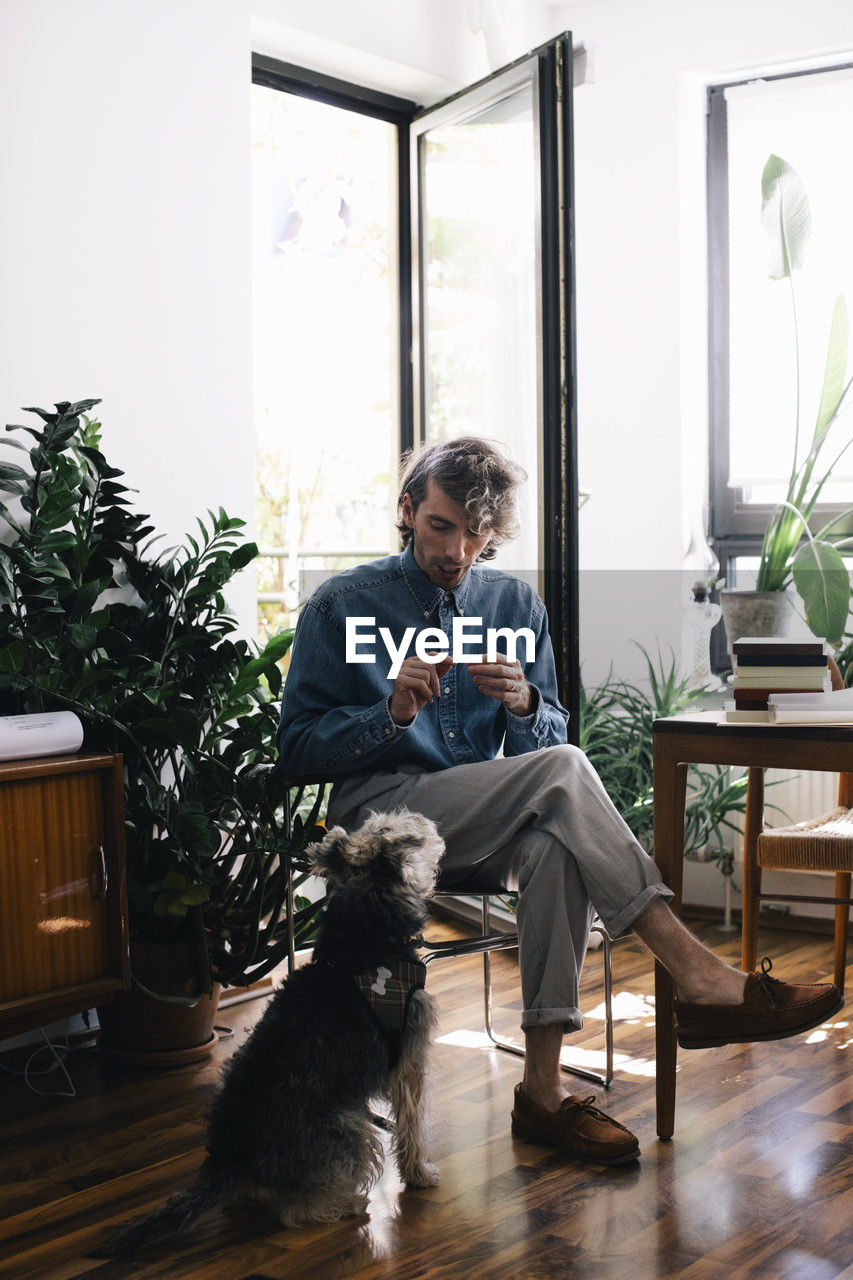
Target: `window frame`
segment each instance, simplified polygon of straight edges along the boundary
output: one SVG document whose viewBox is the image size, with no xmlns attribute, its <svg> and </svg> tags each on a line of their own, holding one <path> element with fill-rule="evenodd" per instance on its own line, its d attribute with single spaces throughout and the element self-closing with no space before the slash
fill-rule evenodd
<svg viewBox="0 0 853 1280">
<path fill-rule="evenodd" d="M 458 112 L 483 107 L 535 67 L 537 161 L 540 175 L 538 215 L 541 263 L 539 315 L 542 477 L 536 481 L 541 503 L 542 595 L 547 609 L 561 701 L 569 712 L 568 741 L 577 743 L 580 731 L 580 685 L 577 418 L 577 375 L 575 257 L 573 105 L 573 33 L 566 31 L 445 99 L 417 112 L 412 127 L 413 238 L 412 274 L 416 328 L 415 431 L 422 436 L 426 416 L 424 350 L 417 336 L 424 332 L 424 264 L 418 251 L 424 225 L 421 199 L 423 168 L 420 146 L 425 131 L 438 121 L 451 120 Z"/>
<path fill-rule="evenodd" d="M 706 162 L 708 301 L 709 510 L 709 540 L 723 571 L 737 555 L 758 555 L 763 535 L 775 506 L 768 503 L 745 503 L 742 490 L 730 489 L 727 482 L 730 429 L 729 400 L 729 326 L 728 117 L 725 90 L 759 80 L 776 81 L 851 70 L 853 63 L 848 62 L 748 76 L 707 85 L 707 139 Z M 815 520 L 823 523 L 845 511 L 844 505 L 820 503 L 815 509 Z"/>
</svg>

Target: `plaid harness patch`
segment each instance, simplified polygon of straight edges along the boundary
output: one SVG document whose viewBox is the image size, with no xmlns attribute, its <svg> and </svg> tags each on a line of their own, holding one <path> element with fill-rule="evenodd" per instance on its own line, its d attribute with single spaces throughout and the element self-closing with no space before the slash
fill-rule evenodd
<svg viewBox="0 0 853 1280">
<path fill-rule="evenodd" d="M 425 988 L 426 966 L 422 961 L 392 960 L 385 965 L 381 965 L 354 976 L 354 981 L 388 1043 L 392 1069 L 399 1059 L 400 1043 L 413 992 Z"/>
</svg>

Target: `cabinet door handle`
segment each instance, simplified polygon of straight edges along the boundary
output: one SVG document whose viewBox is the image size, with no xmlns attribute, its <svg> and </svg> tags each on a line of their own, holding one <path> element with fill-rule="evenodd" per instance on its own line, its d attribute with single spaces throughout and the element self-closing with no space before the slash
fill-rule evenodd
<svg viewBox="0 0 853 1280">
<path fill-rule="evenodd" d="M 102 899 L 106 899 L 109 886 L 109 878 L 105 853 L 103 845 L 99 845 L 96 850 L 98 857 L 98 881 L 94 892 L 96 896 Z"/>
</svg>

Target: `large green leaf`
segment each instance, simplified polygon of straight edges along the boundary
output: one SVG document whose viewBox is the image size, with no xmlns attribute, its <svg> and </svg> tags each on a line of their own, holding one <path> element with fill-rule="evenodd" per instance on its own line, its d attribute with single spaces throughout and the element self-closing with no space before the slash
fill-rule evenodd
<svg viewBox="0 0 853 1280">
<path fill-rule="evenodd" d="M 26 648 L 21 641 L 16 640 L 0 649 L 0 671 L 15 673 L 22 670 L 26 662 L 27 656 Z"/>
<path fill-rule="evenodd" d="M 772 279 L 790 278 L 792 271 L 802 265 L 806 243 L 811 231 L 811 211 L 804 186 L 796 171 L 777 155 L 770 155 L 762 175 L 762 221 L 770 239 L 771 251 L 768 273 Z"/>
<path fill-rule="evenodd" d="M 267 638 L 262 656 L 275 662 L 283 658 L 292 645 L 295 632 L 293 628 L 289 628 Z"/>
<path fill-rule="evenodd" d="M 825 368 L 818 413 L 814 435 L 815 441 L 820 437 L 834 417 L 837 411 L 845 390 L 847 357 L 849 347 L 848 314 L 844 296 L 839 293 L 834 303 Z"/>
<path fill-rule="evenodd" d="M 29 475 L 24 469 L 15 464 L 0 462 L 0 484 L 5 492 L 21 493 L 29 482 Z"/>
<path fill-rule="evenodd" d="M 838 642 L 843 634 L 849 610 L 851 590 L 848 571 L 839 552 L 827 542 L 810 540 L 800 548 L 793 562 L 794 584 L 804 603 L 807 621 L 812 631 L 833 643 Z"/>
</svg>

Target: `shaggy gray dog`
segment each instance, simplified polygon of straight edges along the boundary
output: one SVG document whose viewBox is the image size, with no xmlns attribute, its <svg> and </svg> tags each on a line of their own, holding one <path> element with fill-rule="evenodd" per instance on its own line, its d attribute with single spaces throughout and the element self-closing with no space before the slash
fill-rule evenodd
<svg viewBox="0 0 853 1280">
<path fill-rule="evenodd" d="M 190 1189 L 172 1196 L 163 1207 L 130 1225 L 93 1256 L 106 1257 L 130 1253 L 156 1237 L 180 1232 L 202 1215 L 232 1205 L 258 1200 L 270 1205 L 282 1225 L 329 1222 L 366 1211 L 367 1193 L 381 1172 L 382 1147 L 369 1100 L 386 1097 L 393 1115 L 393 1147 L 400 1175 L 409 1187 L 436 1186 L 439 1175 L 425 1155 L 423 1104 L 426 1057 L 435 1022 L 433 1003 L 423 988 L 425 966 L 417 960 L 417 947 L 444 846 L 434 824 L 420 815 L 401 811 L 393 814 L 374 814 L 352 835 L 337 826 L 308 851 L 314 870 L 328 882 L 328 903 L 312 962 L 289 976 L 268 1007 L 250 1038 L 228 1061 L 210 1110 L 207 1134 L 207 1157 Z"/>
</svg>

